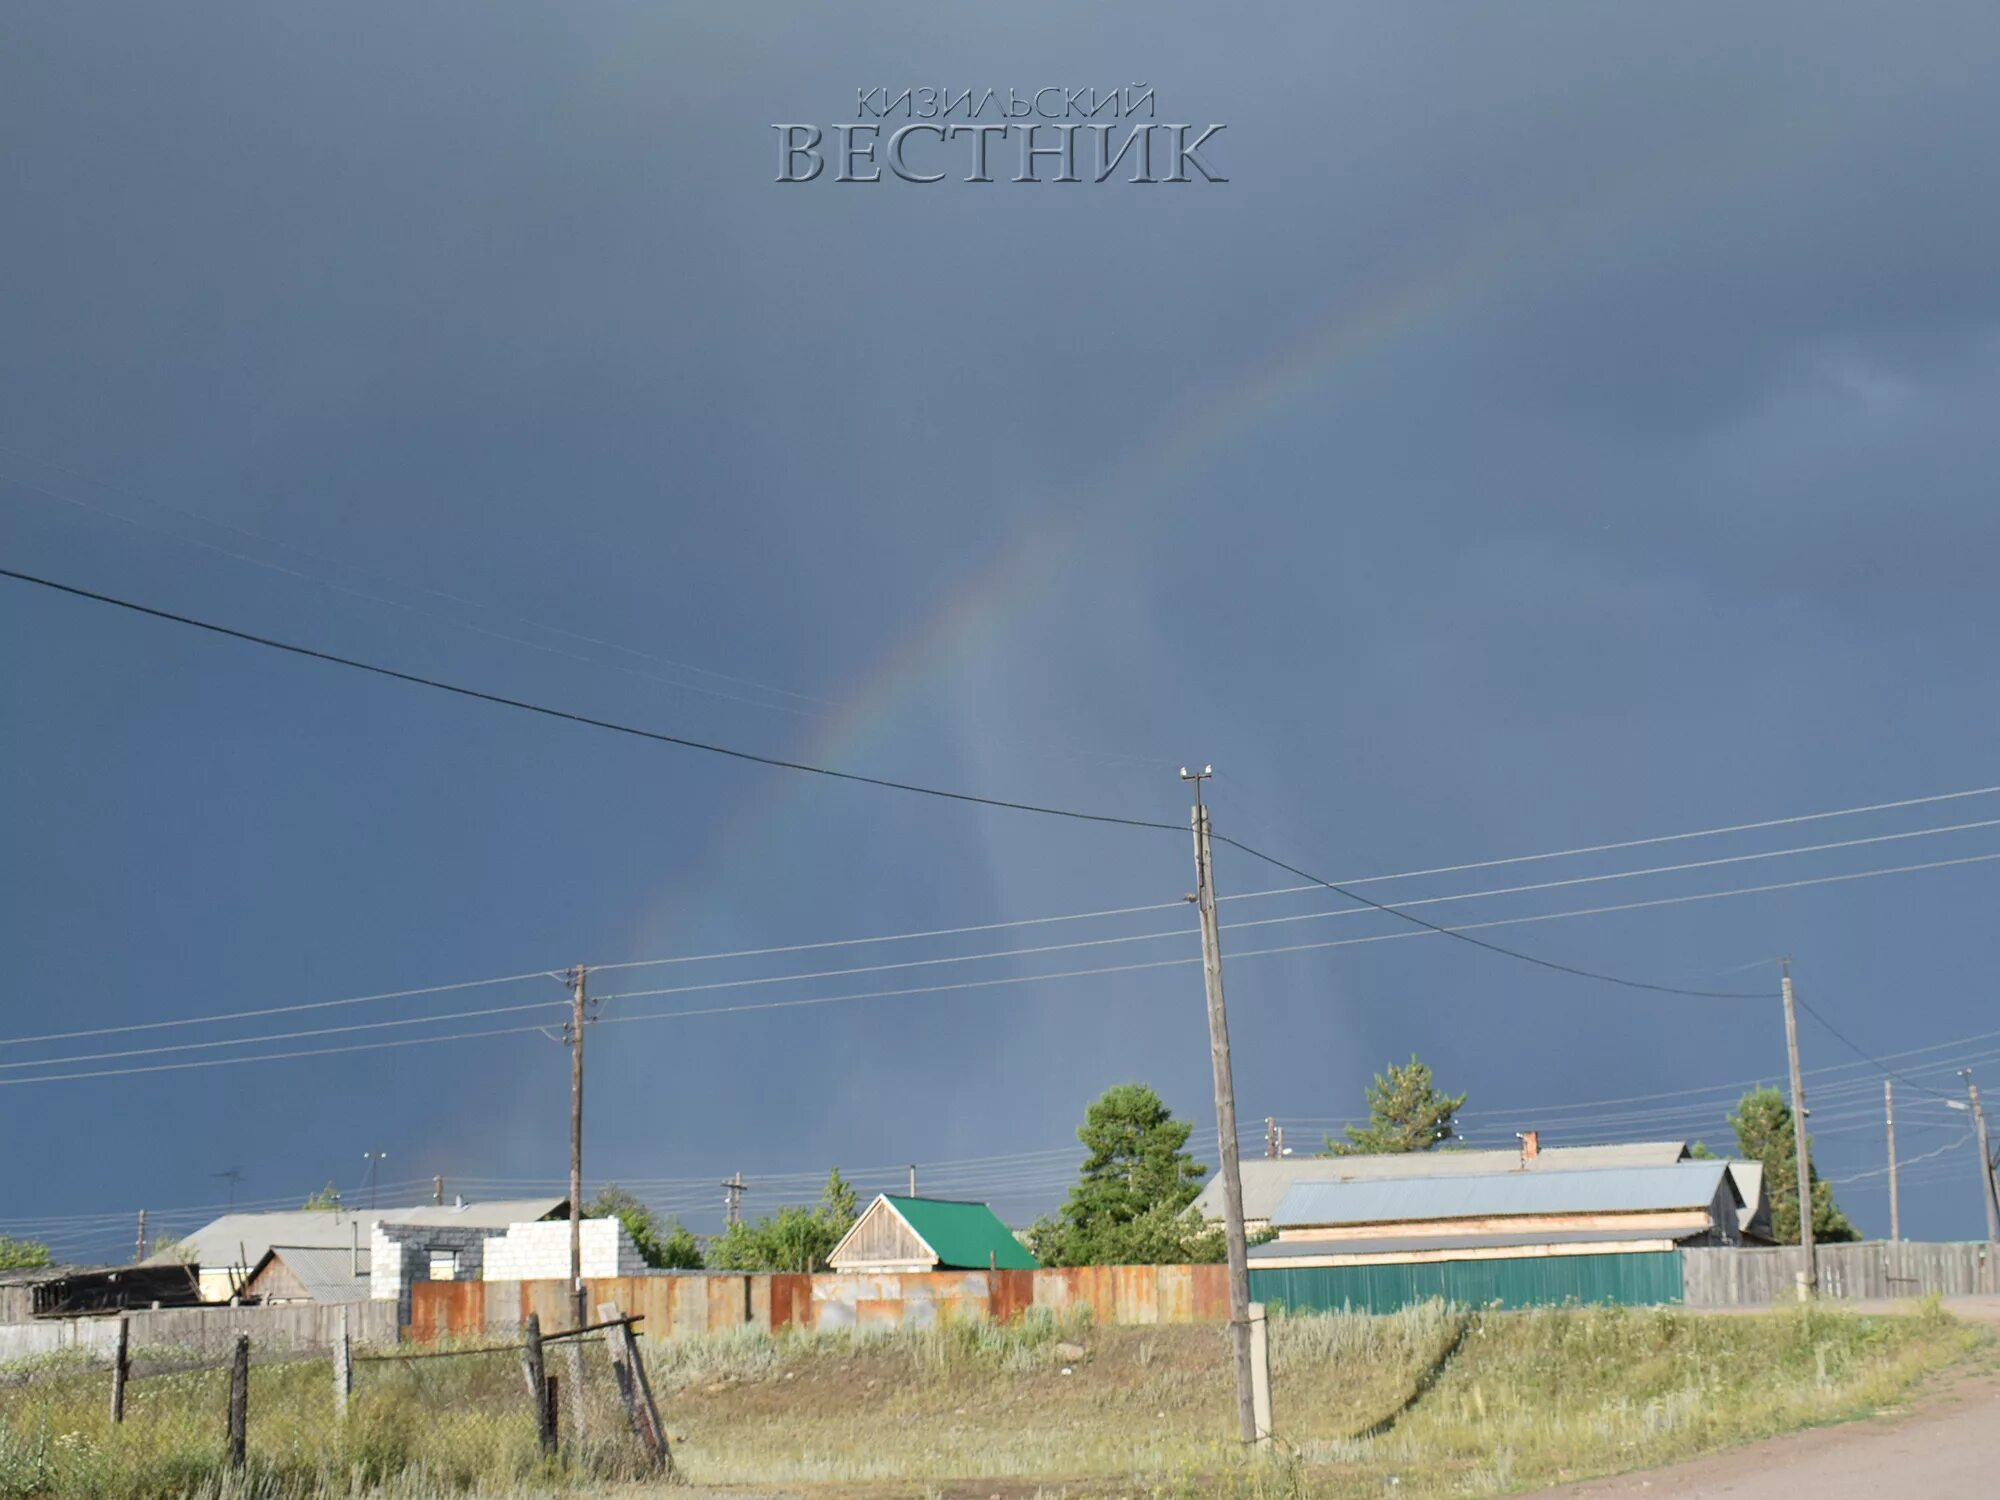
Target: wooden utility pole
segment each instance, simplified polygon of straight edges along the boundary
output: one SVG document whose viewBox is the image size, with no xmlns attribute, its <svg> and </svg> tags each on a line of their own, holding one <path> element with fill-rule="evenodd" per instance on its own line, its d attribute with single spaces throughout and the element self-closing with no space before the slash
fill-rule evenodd
<svg viewBox="0 0 2000 1500">
<path fill-rule="evenodd" d="M 1199 773 L 1181 770 L 1182 780 L 1194 782 L 1196 802 L 1191 814 L 1198 888 L 1194 900 L 1199 912 L 1218 1135 L 1219 1162 L 1223 1188 L 1231 1335 L 1236 1376 L 1239 1437 L 1246 1445 L 1260 1440 L 1255 1403 L 1247 1264 L 1233 1079 L 1213 881 L 1209 819 L 1200 784 L 1214 773 L 1207 765 Z"/>
<path fill-rule="evenodd" d="M 146 1258 L 147 1232 L 147 1209 L 141 1208 L 138 1212 L 134 1263 L 142 1261 Z"/>
<path fill-rule="evenodd" d="M 2000 1202 L 1996 1202 L 1996 1184 L 1987 1126 L 1977 1086 L 1972 1082 L 1970 1069 L 1965 1069 L 1960 1074 L 1966 1081 L 1979 1158 L 1981 1195 L 1986 1218 L 1988 1243 L 2000 1243 Z"/>
<path fill-rule="evenodd" d="M 581 1250 L 582 1190 L 583 1049 L 587 999 L 586 987 L 587 969 L 580 963 L 571 970 L 572 1014 L 568 1029 L 571 1050 L 570 1152 L 569 1195 L 570 1257 L 573 1327 L 580 1328 L 587 1322 L 586 1293 L 583 1279 Z"/>
<path fill-rule="evenodd" d="M 746 1190 L 740 1169 L 731 1178 L 719 1184 L 725 1188 L 725 1227 L 733 1226 L 741 1222 L 742 1193 Z M 914 1196 L 914 1168 L 913 1170 L 912 1196 Z"/>
<path fill-rule="evenodd" d="M 110 1419 L 113 1424 L 121 1424 L 124 1418 L 126 1391 L 130 1370 L 129 1319 L 122 1312 L 118 1318 L 113 1362 L 110 1401 Z"/>
<path fill-rule="evenodd" d="M 247 1447 L 247 1409 L 250 1339 L 248 1333 L 239 1333 L 236 1337 L 232 1358 L 227 1413 L 228 1467 L 239 1470 L 245 1466 Z"/>
<path fill-rule="evenodd" d="M 1807 1130 L 1792 981 L 1788 957 L 1782 961 L 1781 986 L 1789 1065 L 1791 1104 L 1794 1129 L 1801 1244 L 1804 1262 L 1801 1296 L 1816 1296 L 1818 1284 Z"/>
<path fill-rule="evenodd" d="M 1887 1161 L 1891 1241 L 1900 1241 L 1898 1176 L 1893 1101 L 1893 1080 L 1884 1078 L 1885 1120 L 1887 1139 Z"/>
</svg>

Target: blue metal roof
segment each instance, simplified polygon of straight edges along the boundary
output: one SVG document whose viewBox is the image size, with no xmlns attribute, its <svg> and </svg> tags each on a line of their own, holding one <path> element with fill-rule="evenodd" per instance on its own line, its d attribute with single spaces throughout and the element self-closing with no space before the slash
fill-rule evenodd
<svg viewBox="0 0 2000 1500">
<path fill-rule="evenodd" d="M 1728 1165 L 1720 1160 L 1567 1172 L 1527 1171 L 1503 1174 L 1368 1181 L 1298 1183 L 1287 1191 L 1271 1221 L 1276 1228 L 1293 1228 L 1543 1214 L 1653 1211 L 1707 1207 L 1721 1189 Z"/>
</svg>

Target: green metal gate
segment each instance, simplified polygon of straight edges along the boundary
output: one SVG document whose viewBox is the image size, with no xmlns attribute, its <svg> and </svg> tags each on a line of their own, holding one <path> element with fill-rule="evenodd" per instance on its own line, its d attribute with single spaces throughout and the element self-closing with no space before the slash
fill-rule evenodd
<svg viewBox="0 0 2000 1500">
<path fill-rule="evenodd" d="M 1250 1269 L 1251 1299 L 1300 1311 L 1349 1310 L 1384 1314 L 1436 1297 L 1458 1305 L 1517 1308 L 1567 1303 L 1645 1305 L 1681 1302 L 1683 1296 L 1682 1265 L 1678 1250 L 1629 1253 L 1573 1255 L 1326 1267 Z"/>
</svg>

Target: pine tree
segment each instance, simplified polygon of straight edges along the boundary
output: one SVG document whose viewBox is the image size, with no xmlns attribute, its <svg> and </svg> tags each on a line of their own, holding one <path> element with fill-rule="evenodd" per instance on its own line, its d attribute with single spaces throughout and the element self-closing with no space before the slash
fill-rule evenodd
<svg viewBox="0 0 2000 1500">
<path fill-rule="evenodd" d="M 1209 1228 L 1191 1207 L 1207 1170 L 1185 1150 L 1192 1126 L 1175 1118 L 1154 1090 L 1140 1083 L 1115 1085 L 1089 1106 L 1077 1137 L 1089 1151 L 1058 1218 L 1038 1220 L 1028 1233 L 1030 1248 L 1047 1265 L 1154 1264 L 1220 1260 L 1224 1251 L 1221 1231 Z"/>
<path fill-rule="evenodd" d="M 1428 1151 L 1455 1137 L 1454 1116 L 1465 1104 L 1467 1095 L 1445 1096 L 1434 1087 L 1431 1071 L 1414 1053 L 1406 1066 L 1389 1064 L 1385 1074 L 1376 1076 L 1367 1091 L 1370 1119 L 1366 1126 L 1347 1125 L 1344 1129 L 1345 1141 L 1328 1140 L 1325 1154 L 1333 1156 Z"/>
<path fill-rule="evenodd" d="M 1763 1165 L 1763 1191 L 1770 1204 L 1773 1238 L 1781 1244 L 1798 1244 L 1801 1240 L 1797 1177 L 1797 1159 L 1792 1111 L 1777 1088 L 1765 1087 L 1745 1094 L 1729 1121 L 1736 1134 L 1740 1155 Z M 1811 1171 L 1811 1137 L 1806 1138 L 1815 1239 L 1823 1243 L 1857 1241 L 1861 1235 L 1834 1202 L 1830 1185 Z"/>
</svg>

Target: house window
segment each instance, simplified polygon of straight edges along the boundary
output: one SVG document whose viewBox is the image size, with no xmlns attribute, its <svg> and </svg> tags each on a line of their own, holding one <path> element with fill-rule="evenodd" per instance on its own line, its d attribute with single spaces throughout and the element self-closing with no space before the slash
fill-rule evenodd
<svg viewBox="0 0 2000 1500">
<path fill-rule="evenodd" d="M 429 1253 L 429 1279 L 433 1281 L 451 1281 L 458 1279 L 459 1254 L 458 1250 L 432 1248 Z"/>
</svg>

